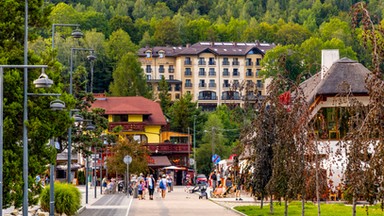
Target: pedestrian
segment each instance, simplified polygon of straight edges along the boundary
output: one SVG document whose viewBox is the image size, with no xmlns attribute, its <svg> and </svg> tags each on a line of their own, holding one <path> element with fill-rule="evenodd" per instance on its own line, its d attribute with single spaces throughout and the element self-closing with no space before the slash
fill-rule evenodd
<svg viewBox="0 0 384 216">
<path fill-rule="evenodd" d="M 143 192 L 145 189 L 145 184 L 143 179 L 141 180 L 140 181 L 137 187 L 138 189 L 138 199 L 141 200 L 145 199 L 143 196 Z"/>
<path fill-rule="evenodd" d="M 163 197 L 162 196 L 162 191 L 161 193 L 162 190 L 160 188 L 160 182 L 162 178 L 160 177 L 162 176 L 159 176 L 156 183 L 156 188 L 159 198 Z"/>
<path fill-rule="evenodd" d="M 168 174 L 166 179 L 167 181 L 168 192 L 171 192 L 172 190 L 172 182 L 173 180 L 170 174 Z"/>
<path fill-rule="evenodd" d="M 217 180 L 217 186 L 220 186 L 221 184 L 221 175 L 220 171 L 218 171 L 216 176 Z"/>
<path fill-rule="evenodd" d="M 216 187 L 217 181 L 216 171 L 213 171 L 212 175 L 211 173 L 211 180 L 213 191 L 214 191 Z"/>
<path fill-rule="evenodd" d="M 235 194 L 236 200 L 240 200 L 240 201 L 242 200 L 241 195 L 241 188 L 243 184 L 244 179 L 243 175 L 241 175 L 237 178 L 236 187 L 236 192 Z"/>
<path fill-rule="evenodd" d="M 161 191 L 161 194 L 163 199 L 165 198 L 167 186 L 166 187 L 167 183 L 166 176 L 165 173 L 162 177 L 161 181 L 160 179 L 159 187 Z"/>
<path fill-rule="evenodd" d="M 152 200 L 153 200 L 153 196 L 156 184 L 156 182 L 152 174 L 151 173 L 147 179 L 147 185 L 149 192 L 149 199 Z"/>
<path fill-rule="evenodd" d="M 105 191 L 107 187 L 107 178 L 105 175 L 104 178 L 102 180 L 102 185 L 103 191 Z"/>
</svg>

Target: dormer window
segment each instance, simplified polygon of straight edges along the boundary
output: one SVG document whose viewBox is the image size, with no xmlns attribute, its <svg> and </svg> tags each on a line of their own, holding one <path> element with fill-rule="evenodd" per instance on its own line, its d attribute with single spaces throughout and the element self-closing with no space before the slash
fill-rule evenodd
<svg viewBox="0 0 384 216">
<path fill-rule="evenodd" d="M 151 58 L 151 51 L 147 51 L 146 54 L 146 58 Z"/>
<path fill-rule="evenodd" d="M 159 54 L 159 58 L 164 58 L 165 54 L 164 55 L 164 51 L 160 51 Z"/>
</svg>

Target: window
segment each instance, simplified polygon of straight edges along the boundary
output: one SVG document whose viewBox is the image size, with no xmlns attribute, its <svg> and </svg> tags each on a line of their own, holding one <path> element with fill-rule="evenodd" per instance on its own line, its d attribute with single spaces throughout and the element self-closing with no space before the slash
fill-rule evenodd
<svg viewBox="0 0 384 216">
<path fill-rule="evenodd" d="M 234 80 L 233 83 L 233 87 L 236 88 L 240 87 L 240 84 L 238 80 Z"/>
<path fill-rule="evenodd" d="M 215 65 L 215 59 L 213 58 L 209 58 L 209 65 Z"/>
<path fill-rule="evenodd" d="M 210 81 L 209 79 L 209 87 L 213 88 L 217 86 L 216 85 L 215 80 L 211 79 Z"/>
<path fill-rule="evenodd" d="M 159 54 L 159 58 L 164 58 L 164 56 L 165 56 L 163 51 L 160 51 Z"/>
<path fill-rule="evenodd" d="M 169 65 L 168 72 L 170 73 L 174 73 L 174 66 L 173 65 Z"/>
<path fill-rule="evenodd" d="M 233 76 L 239 76 L 239 72 L 237 68 L 234 68 L 233 71 Z"/>
<path fill-rule="evenodd" d="M 112 115 L 112 122 L 128 122 L 128 115 L 126 114 L 124 115 Z"/>
<path fill-rule="evenodd" d="M 192 84 L 190 79 L 186 79 L 185 86 L 186 87 L 192 87 Z"/>
<path fill-rule="evenodd" d="M 258 77 L 260 72 L 260 69 L 257 69 L 256 72 L 256 77 Z"/>
<path fill-rule="evenodd" d="M 187 76 L 191 76 L 192 75 L 191 70 L 191 68 L 185 68 L 185 75 Z"/>
<path fill-rule="evenodd" d="M 256 61 L 256 65 L 259 66 L 260 64 L 261 59 L 259 58 L 257 58 Z"/>
<path fill-rule="evenodd" d="M 200 80 L 199 83 L 199 87 L 206 87 L 205 82 L 205 80 Z"/>
<path fill-rule="evenodd" d="M 175 84 L 175 91 L 180 91 L 181 89 L 181 85 L 179 84 Z"/>
<path fill-rule="evenodd" d="M 205 76 L 205 68 L 199 68 L 199 76 Z"/>
<path fill-rule="evenodd" d="M 146 75 L 146 79 L 149 80 L 151 80 L 151 75 Z"/>
<path fill-rule="evenodd" d="M 205 59 L 206 58 L 200 57 L 198 63 L 198 65 L 205 65 L 206 64 Z"/>
<path fill-rule="evenodd" d="M 246 61 L 246 66 L 252 66 L 253 64 L 252 59 L 251 58 L 247 58 Z"/>
<path fill-rule="evenodd" d="M 159 71 L 160 73 L 164 73 L 165 69 L 164 70 L 164 65 L 159 65 Z"/>
<path fill-rule="evenodd" d="M 228 68 L 224 68 L 223 71 L 223 76 L 229 76 L 229 72 Z"/>
<path fill-rule="evenodd" d="M 178 94 L 175 94 L 175 98 L 178 99 L 180 99 L 180 94 L 176 93 Z"/>
<path fill-rule="evenodd" d="M 261 80 L 257 80 L 257 88 L 262 88 L 262 81 Z"/>
<path fill-rule="evenodd" d="M 169 80 L 174 80 L 174 75 L 169 75 Z"/>
<path fill-rule="evenodd" d="M 226 88 L 230 87 L 229 82 L 229 80 L 224 80 L 223 87 L 227 87 Z"/>
<path fill-rule="evenodd" d="M 215 69 L 213 68 L 209 68 L 209 76 L 215 76 L 216 74 Z"/>
<path fill-rule="evenodd" d="M 184 64 L 187 65 L 191 65 L 192 64 L 191 59 L 190 57 L 185 57 L 185 59 Z"/>
<path fill-rule="evenodd" d="M 146 65 L 146 71 L 147 73 L 151 73 L 152 71 L 151 65 Z"/>
<path fill-rule="evenodd" d="M 146 54 L 146 58 L 151 58 L 151 51 L 147 51 Z"/>
<path fill-rule="evenodd" d="M 225 65 L 229 65 L 229 63 L 228 58 L 223 58 L 223 60 L 222 64 Z"/>
<path fill-rule="evenodd" d="M 238 58 L 233 58 L 232 66 L 233 65 L 239 65 L 239 63 Z"/>
<path fill-rule="evenodd" d="M 247 69 L 246 74 L 246 76 L 251 77 L 253 74 L 252 69 Z"/>
</svg>

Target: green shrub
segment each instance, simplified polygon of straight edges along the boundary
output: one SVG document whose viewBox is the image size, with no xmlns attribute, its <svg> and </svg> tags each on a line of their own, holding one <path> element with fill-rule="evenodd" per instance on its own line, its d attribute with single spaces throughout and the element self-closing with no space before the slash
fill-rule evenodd
<svg viewBox="0 0 384 216">
<path fill-rule="evenodd" d="M 74 186 L 72 184 L 60 183 L 55 182 L 54 188 L 55 202 L 55 212 L 61 214 L 65 213 L 67 215 L 74 215 L 80 207 L 81 203 L 81 194 L 79 190 Z M 49 195 L 50 187 L 48 186 L 49 187 L 45 187 L 40 196 L 40 203 L 42 210 L 47 211 L 49 211 L 49 206 L 50 200 Z"/>
<path fill-rule="evenodd" d="M 78 174 L 78 182 L 80 185 L 84 185 L 85 183 L 85 175 L 84 171 L 79 171 Z"/>
</svg>

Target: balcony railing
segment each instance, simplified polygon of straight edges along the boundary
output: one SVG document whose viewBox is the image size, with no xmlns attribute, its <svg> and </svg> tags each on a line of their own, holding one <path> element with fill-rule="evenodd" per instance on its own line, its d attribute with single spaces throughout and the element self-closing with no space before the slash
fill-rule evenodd
<svg viewBox="0 0 384 216">
<path fill-rule="evenodd" d="M 190 60 L 185 60 L 184 63 L 184 65 L 191 65 L 192 63 L 192 61 Z"/>
<path fill-rule="evenodd" d="M 152 69 L 150 68 L 146 68 L 146 73 L 151 73 L 152 71 Z"/>
<path fill-rule="evenodd" d="M 163 68 L 159 68 L 159 73 L 164 73 L 165 69 Z"/>
<path fill-rule="evenodd" d="M 253 64 L 253 62 L 251 61 L 247 61 L 246 64 L 246 66 L 252 66 Z"/>
<path fill-rule="evenodd" d="M 206 65 L 206 61 L 202 60 L 199 60 L 198 63 L 198 65 Z"/>
<path fill-rule="evenodd" d="M 234 61 L 233 60 L 232 65 L 239 65 L 239 61 Z"/>
<path fill-rule="evenodd" d="M 209 65 L 216 65 L 216 62 L 214 61 L 209 61 Z"/>
<path fill-rule="evenodd" d="M 192 144 L 184 143 L 173 144 L 171 143 L 150 143 L 143 145 L 146 146 L 150 152 L 151 153 L 192 153 Z"/>
<path fill-rule="evenodd" d="M 192 75 L 192 71 L 185 71 L 185 76 L 191 76 Z"/>
<path fill-rule="evenodd" d="M 252 77 L 253 76 L 253 72 L 251 71 L 247 71 L 246 74 L 247 77 Z"/>
<path fill-rule="evenodd" d="M 217 96 L 200 96 L 199 95 L 198 100 L 217 100 Z"/>
<path fill-rule="evenodd" d="M 240 96 L 222 96 L 222 100 L 240 100 Z"/>
<path fill-rule="evenodd" d="M 140 122 L 110 122 L 108 126 L 108 130 L 111 131 L 113 131 L 114 128 L 118 126 L 122 126 L 122 130 L 123 132 L 132 131 L 145 131 L 145 124 Z"/>
<path fill-rule="evenodd" d="M 192 87 L 192 83 L 185 83 L 185 87 Z"/>
<path fill-rule="evenodd" d="M 230 62 L 228 61 L 224 61 L 223 60 L 222 65 L 230 65 Z"/>
<path fill-rule="evenodd" d="M 199 87 L 206 87 L 206 83 L 199 83 Z"/>
<path fill-rule="evenodd" d="M 174 73 L 174 68 L 169 68 L 168 71 L 170 73 Z"/>
<path fill-rule="evenodd" d="M 215 88 L 216 87 L 216 83 L 209 83 L 209 87 L 211 88 Z"/>
</svg>

